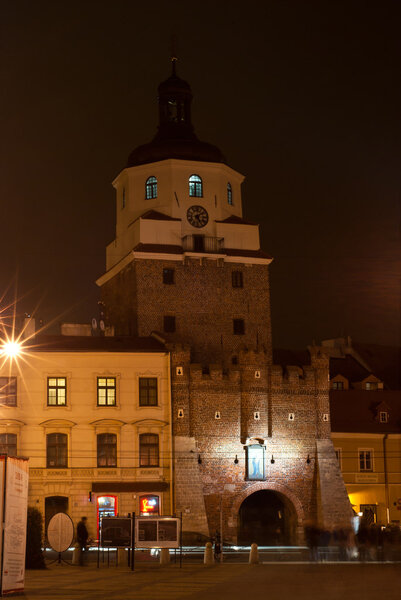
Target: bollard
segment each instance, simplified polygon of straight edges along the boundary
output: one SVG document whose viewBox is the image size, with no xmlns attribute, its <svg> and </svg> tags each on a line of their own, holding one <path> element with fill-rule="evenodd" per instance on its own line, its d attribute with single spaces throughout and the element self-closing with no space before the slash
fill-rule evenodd
<svg viewBox="0 0 401 600">
<path fill-rule="evenodd" d="M 207 542 L 205 547 L 204 558 L 204 564 L 206 565 L 210 565 L 214 564 L 214 561 L 213 550 L 211 542 Z"/>
<path fill-rule="evenodd" d="M 258 550 L 258 546 L 256 543 L 252 543 L 250 551 L 249 560 L 249 564 L 258 564 L 259 562 Z"/>
<path fill-rule="evenodd" d="M 170 560 L 170 556 L 169 549 L 167 548 L 162 548 L 160 554 L 160 564 L 162 565 L 169 564 Z"/>
<path fill-rule="evenodd" d="M 125 548 L 118 548 L 117 550 L 117 554 L 118 566 L 126 566 L 127 564 L 127 557 Z"/>
<path fill-rule="evenodd" d="M 80 545 L 76 543 L 74 546 L 74 548 L 72 558 L 72 564 L 75 565 L 79 565 L 81 550 Z"/>
</svg>

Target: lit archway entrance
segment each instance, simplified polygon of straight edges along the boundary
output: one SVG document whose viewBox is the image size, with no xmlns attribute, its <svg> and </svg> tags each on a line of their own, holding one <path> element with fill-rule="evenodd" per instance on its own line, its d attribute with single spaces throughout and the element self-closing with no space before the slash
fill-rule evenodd
<svg viewBox="0 0 401 600">
<path fill-rule="evenodd" d="M 292 545 L 296 543 L 295 534 L 297 519 L 296 513 L 292 504 L 283 494 L 270 490 L 261 490 L 255 492 L 246 498 L 241 504 L 238 517 L 239 521 L 238 526 L 238 543 L 241 545 L 249 545 L 253 543 L 266 546 L 275 546 Z"/>
</svg>

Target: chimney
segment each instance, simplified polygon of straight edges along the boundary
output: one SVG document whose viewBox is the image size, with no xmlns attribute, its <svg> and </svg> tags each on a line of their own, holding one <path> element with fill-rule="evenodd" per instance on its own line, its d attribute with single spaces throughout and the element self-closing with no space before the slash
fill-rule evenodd
<svg viewBox="0 0 401 600">
<path fill-rule="evenodd" d="M 35 322 L 35 318 L 31 317 L 30 315 L 26 314 L 24 320 L 22 335 L 21 337 L 24 339 L 30 339 L 35 338 L 36 330 Z"/>
</svg>

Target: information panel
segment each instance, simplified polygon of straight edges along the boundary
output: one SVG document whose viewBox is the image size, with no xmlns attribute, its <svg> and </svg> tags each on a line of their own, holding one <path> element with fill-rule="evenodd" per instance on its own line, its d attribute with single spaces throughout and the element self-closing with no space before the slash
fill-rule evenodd
<svg viewBox="0 0 401 600">
<path fill-rule="evenodd" d="M 125 517 L 104 517 L 101 521 L 101 547 L 118 547 L 122 548 L 127 547 L 131 547 L 132 537 L 132 519 Z"/>
<path fill-rule="evenodd" d="M 175 517 L 148 517 L 146 518 L 140 518 L 136 519 L 136 546 L 140 548 L 180 548 L 180 519 Z"/>
<path fill-rule="evenodd" d="M 3 546 L 1 591 L 2 595 L 22 592 L 24 588 L 27 515 L 28 485 L 28 460 L 14 457 L 7 457 L 6 468 L 6 482 L 4 516 L 4 535 Z"/>
</svg>

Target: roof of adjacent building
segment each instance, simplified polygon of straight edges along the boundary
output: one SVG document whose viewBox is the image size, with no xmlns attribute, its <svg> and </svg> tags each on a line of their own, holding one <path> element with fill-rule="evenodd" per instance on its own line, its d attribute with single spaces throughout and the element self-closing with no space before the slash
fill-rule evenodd
<svg viewBox="0 0 401 600">
<path fill-rule="evenodd" d="M 124 337 L 106 336 L 75 336 L 53 335 L 38 335 L 23 346 L 25 349 L 31 352 L 167 352 L 165 345 L 153 337 L 136 337 L 128 336 Z"/>
<path fill-rule="evenodd" d="M 332 432 L 339 433 L 401 433 L 401 391 L 395 390 L 374 391 L 358 390 L 342 390 L 344 391 L 330 390 L 330 397 L 331 427 Z M 384 411 L 388 412 L 388 423 L 381 423 L 379 419 L 379 411 Z"/>
</svg>

